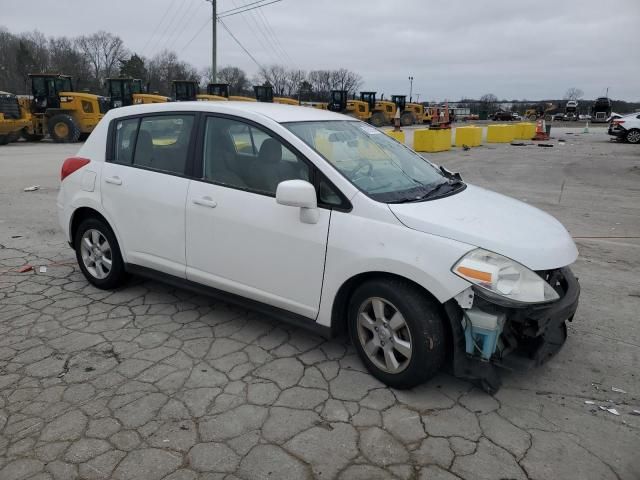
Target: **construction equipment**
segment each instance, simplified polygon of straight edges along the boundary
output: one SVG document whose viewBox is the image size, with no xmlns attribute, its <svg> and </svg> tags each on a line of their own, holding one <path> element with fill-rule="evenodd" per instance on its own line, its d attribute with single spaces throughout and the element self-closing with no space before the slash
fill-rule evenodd
<svg viewBox="0 0 640 480">
<path fill-rule="evenodd" d="M 170 98 L 162 95 L 151 94 L 145 93 L 140 79 L 126 78 L 109 78 L 105 80 L 108 94 L 110 108 L 118 108 L 124 106 L 139 104 L 162 103 L 170 101 Z"/>
<path fill-rule="evenodd" d="M 598 97 L 595 101 L 592 107 L 591 116 L 592 114 L 592 120 L 594 123 L 599 122 L 607 122 L 607 120 L 611 115 L 612 108 L 611 101 L 608 97 Z"/>
<path fill-rule="evenodd" d="M 231 101 L 247 101 L 254 102 L 257 100 L 254 98 L 242 96 L 234 96 L 229 94 L 229 84 L 225 83 L 211 83 L 207 85 L 207 94 L 212 95 L 217 97 L 221 97 Z"/>
<path fill-rule="evenodd" d="M 401 126 L 409 126 L 414 124 L 418 121 L 422 122 L 423 115 L 416 115 L 416 111 L 417 109 L 413 106 L 419 106 L 419 104 L 414 104 L 408 104 L 406 100 L 406 95 L 392 95 L 392 102 L 395 103 L 396 107 L 400 112 L 400 122 Z M 408 106 L 412 105 L 412 107 Z"/>
<path fill-rule="evenodd" d="M 540 103 L 534 108 L 527 109 L 525 112 L 524 117 L 532 121 L 534 121 L 540 118 L 551 119 L 551 115 L 557 110 L 557 106 L 552 103 Z"/>
<path fill-rule="evenodd" d="M 330 100 L 326 107 L 328 110 L 352 116 L 362 121 L 369 121 L 371 117 L 371 112 L 369 107 L 369 103 L 359 100 L 354 99 L 348 100 L 348 92 L 345 90 L 332 90 Z"/>
<path fill-rule="evenodd" d="M 253 86 L 257 102 L 278 103 L 298 106 L 300 104 L 297 100 L 285 97 L 274 97 L 273 91 L 273 87 L 269 85 L 264 85 L 260 86 Z"/>
<path fill-rule="evenodd" d="M 360 100 L 364 102 L 368 103 L 371 114 L 369 121 L 374 126 L 379 127 L 386 125 L 391 124 L 395 115 L 397 107 L 395 103 L 391 101 L 381 99 L 376 101 L 376 92 L 370 91 L 362 91 L 360 94 Z"/>
<path fill-rule="evenodd" d="M 30 122 L 22 113 L 20 105 L 17 97 L 11 93 L 0 91 L 0 145 L 4 145 L 19 139 L 22 129 L 28 126 Z"/>
<path fill-rule="evenodd" d="M 29 141 L 39 141 L 48 134 L 55 142 L 62 143 L 76 142 L 88 136 L 109 108 L 108 98 L 92 94 L 74 91 L 71 76 L 56 74 L 30 74 L 32 93 L 32 97 L 20 100 L 25 118 L 29 120 L 28 124 L 23 130 L 23 137 Z"/>
</svg>

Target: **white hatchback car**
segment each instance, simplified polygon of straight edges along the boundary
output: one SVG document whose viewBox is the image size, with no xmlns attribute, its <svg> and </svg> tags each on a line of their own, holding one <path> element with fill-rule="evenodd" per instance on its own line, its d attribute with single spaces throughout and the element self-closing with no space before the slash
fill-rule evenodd
<svg viewBox="0 0 640 480">
<path fill-rule="evenodd" d="M 459 176 L 435 165 L 378 130 L 351 117 L 312 108 L 260 103 L 226 102 L 184 102 L 124 107 L 108 112 L 76 156 L 63 162 L 58 203 L 60 222 L 87 280 L 99 288 L 109 289 L 122 285 L 128 273 L 139 274 L 237 302 L 328 335 L 346 331 L 370 373 L 390 386 L 407 389 L 432 377 L 446 362 L 455 375 L 479 380 L 487 390 L 499 387 L 498 367 L 539 364 L 557 351 L 566 338 L 566 321 L 574 318 L 580 286 L 568 267 L 577 257 L 577 248 L 565 228 L 551 216 L 526 204 L 463 182 Z"/>
</svg>

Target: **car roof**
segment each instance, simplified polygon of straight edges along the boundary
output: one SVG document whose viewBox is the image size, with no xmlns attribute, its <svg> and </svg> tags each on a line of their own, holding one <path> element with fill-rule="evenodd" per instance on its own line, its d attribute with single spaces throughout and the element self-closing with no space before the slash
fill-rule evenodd
<svg viewBox="0 0 640 480">
<path fill-rule="evenodd" d="M 353 118 L 341 114 L 306 106 L 296 106 L 272 103 L 260 102 L 225 101 L 190 101 L 186 102 L 174 102 L 147 104 L 123 107 L 109 111 L 114 118 L 131 115 L 180 111 L 196 111 L 242 115 L 243 114 L 255 114 L 269 118 L 279 123 L 287 122 L 308 121 L 353 120 Z"/>
</svg>

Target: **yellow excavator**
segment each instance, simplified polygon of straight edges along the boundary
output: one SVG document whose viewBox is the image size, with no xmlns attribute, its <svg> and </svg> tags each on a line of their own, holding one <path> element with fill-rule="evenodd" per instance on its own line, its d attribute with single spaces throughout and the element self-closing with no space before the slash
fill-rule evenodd
<svg viewBox="0 0 640 480">
<path fill-rule="evenodd" d="M 109 108 L 109 101 L 104 97 L 87 93 L 74 91 L 71 76 L 56 74 L 30 74 L 32 96 L 21 98 L 20 102 L 24 116 L 28 120 L 28 124 L 22 132 L 24 138 L 29 141 L 39 141 L 48 134 L 56 143 L 69 143 L 84 139 L 88 136 Z"/>
<path fill-rule="evenodd" d="M 108 94 L 110 108 L 118 108 L 124 106 L 155 103 L 163 103 L 171 101 L 171 99 L 163 95 L 145 93 L 141 79 L 125 78 L 108 78 L 106 81 L 106 87 Z"/>
<path fill-rule="evenodd" d="M 5 145 L 19 139 L 23 129 L 28 126 L 30 122 L 23 113 L 17 97 L 13 94 L 4 91 L 0 91 L 0 145 Z"/>
<path fill-rule="evenodd" d="M 216 96 L 224 98 L 231 101 L 244 101 L 255 102 L 257 99 L 250 97 L 233 95 L 229 95 L 229 83 L 209 83 L 207 86 L 207 94 Z"/>
<path fill-rule="evenodd" d="M 361 100 L 352 99 L 348 99 L 348 94 L 347 90 L 332 90 L 330 93 L 330 100 L 326 108 L 331 111 L 345 114 L 366 122 L 370 121 L 371 117 L 371 112 L 369 103 Z"/>
</svg>

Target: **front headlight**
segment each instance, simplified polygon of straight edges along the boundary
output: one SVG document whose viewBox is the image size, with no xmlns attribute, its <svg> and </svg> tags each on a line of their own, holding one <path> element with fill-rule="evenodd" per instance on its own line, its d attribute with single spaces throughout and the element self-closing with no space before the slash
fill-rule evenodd
<svg viewBox="0 0 640 480">
<path fill-rule="evenodd" d="M 452 272 L 491 294 L 516 302 L 525 303 L 541 303 L 559 299 L 558 293 L 543 279 L 530 269 L 508 258 L 490 251 L 479 248 L 468 253 L 453 266 Z"/>
</svg>

